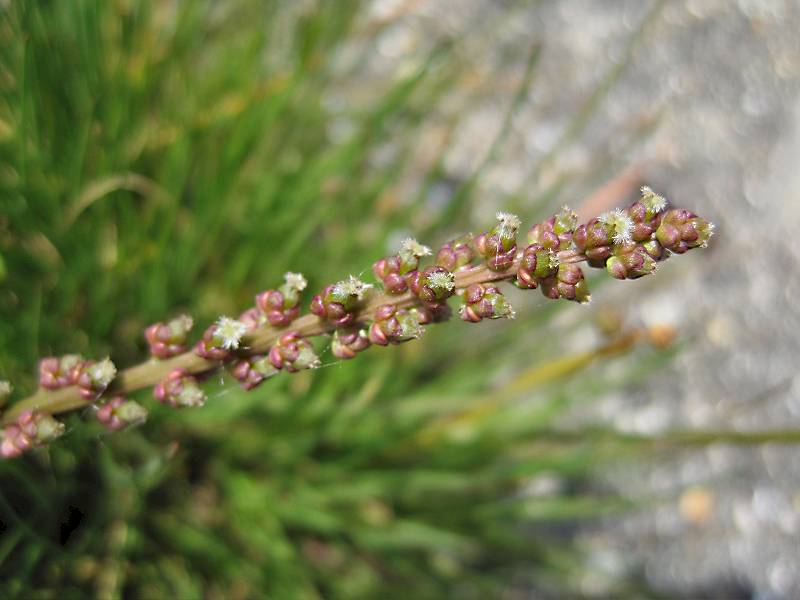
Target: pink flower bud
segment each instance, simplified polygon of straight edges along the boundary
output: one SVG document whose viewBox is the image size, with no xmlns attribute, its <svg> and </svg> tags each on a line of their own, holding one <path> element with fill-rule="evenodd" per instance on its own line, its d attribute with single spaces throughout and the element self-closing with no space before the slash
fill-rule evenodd
<svg viewBox="0 0 800 600">
<path fill-rule="evenodd" d="M 197 380 L 184 369 L 177 368 L 171 371 L 163 381 L 154 387 L 154 396 L 157 401 L 175 408 L 194 407 L 202 406 L 205 402 L 206 398 L 205 394 L 199 386 Z"/>
<path fill-rule="evenodd" d="M 104 425 L 109 431 L 119 431 L 129 426 L 141 424 L 146 420 L 147 413 L 146 409 L 136 402 L 125 398 L 121 396 L 116 396 L 99 407 L 95 415 L 98 422 Z"/>
<path fill-rule="evenodd" d="M 32 448 L 45 445 L 64 433 L 64 425 L 56 420 L 49 414 L 38 411 L 25 411 L 20 414 L 15 422 L 6 426 L 2 432 L 2 442 L 0 442 L 0 456 L 7 458 L 13 458 Z"/>
<path fill-rule="evenodd" d="M 145 331 L 145 338 L 149 346 L 151 355 L 156 358 L 165 359 L 182 353 L 186 351 L 186 343 L 187 335 L 193 325 L 192 318 L 186 315 L 182 315 L 166 323 L 160 322 L 150 325 Z"/>
<path fill-rule="evenodd" d="M 59 357 L 47 357 L 40 360 L 39 367 L 39 382 L 42 388 L 53 390 L 69 386 L 74 385 L 79 374 L 83 359 L 80 355 L 74 354 L 70 354 Z"/>
</svg>

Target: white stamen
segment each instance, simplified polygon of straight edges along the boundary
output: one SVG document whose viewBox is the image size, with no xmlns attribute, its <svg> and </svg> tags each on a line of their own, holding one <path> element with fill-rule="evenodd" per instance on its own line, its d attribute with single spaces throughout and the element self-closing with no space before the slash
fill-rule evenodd
<svg viewBox="0 0 800 600">
<path fill-rule="evenodd" d="M 370 284 L 365 283 L 352 275 L 350 275 L 347 280 L 340 281 L 333 287 L 333 294 L 334 298 L 340 301 L 344 301 L 350 296 L 355 296 L 358 300 L 362 299 L 367 290 L 374 287 Z"/>
<path fill-rule="evenodd" d="M 214 336 L 221 341 L 222 348 L 230 350 L 238 349 L 240 345 L 241 339 L 247 332 L 248 328 L 246 324 L 240 321 L 222 315 L 217 321 Z"/>
<path fill-rule="evenodd" d="M 12 384 L 8 381 L 0 381 L 0 399 L 4 398 L 10 395 L 13 390 Z"/>
<path fill-rule="evenodd" d="M 521 224 L 521 220 L 516 214 L 499 211 L 496 214 L 496 219 L 500 222 L 502 233 L 507 233 L 510 235 L 515 235 Z"/>
<path fill-rule="evenodd" d="M 307 286 L 307 281 L 303 275 L 299 273 L 287 272 L 284 276 L 285 281 L 288 286 L 298 291 L 303 291 Z"/>
<path fill-rule="evenodd" d="M 89 367 L 88 372 L 90 379 L 99 387 L 107 387 L 115 377 L 117 371 L 115 366 L 109 358 L 105 358 Z"/>
<path fill-rule="evenodd" d="M 410 262 L 417 258 L 432 255 L 432 250 L 428 247 L 419 243 L 415 238 L 406 238 L 401 243 L 400 249 L 398 255 L 406 262 Z"/>
<path fill-rule="evenodd" d="M 439 290 L 450 291 L 454 289 L 455 285 L 453 273 L 446 271 L 434 271 L 427 276 L 427 280 L 429 287 L 435 290 Z"/>
<path fill-rule="evenodd" d="M 647 210 L 653 213 L 660 213 L 667 207 L 667 200 L 662 196 L 656 193 L 648 186 L 644 186 L 641 188 L 642 200 Z"/>
<path fill-rule="evenodd" d="M 618 208 L 611 211 L 604 213 L 598 217 L 599 221 L 604 224 L 610 229 L 613 236 L 613 240 L 615 244 L 629 243 L 632 240 L 631 235 L 633 227 L 633 222 L 627 214 L 622 210 Z"/>
</svg>

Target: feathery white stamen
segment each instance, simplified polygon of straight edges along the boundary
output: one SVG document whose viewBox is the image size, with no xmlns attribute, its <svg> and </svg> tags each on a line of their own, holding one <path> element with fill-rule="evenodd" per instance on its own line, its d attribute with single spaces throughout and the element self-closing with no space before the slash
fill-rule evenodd
<svg viewBox="0 0 800 600">
<path fill-rule="evenodd" d="M 633 227 L 633 222 L 629 216 L 622 210 L 618 208 L 604 213 L 598 217 L 599 221 L 611 229 L 612 237 L 615 244 L 629 243 L 632 240 L 631 235 Z"/>
<path fill-rule="evenodd" d="M 515 214 L 500 211 L 496 213 L 496 217 L 501 225 L 501 229 L 503 233 L 507 232 L 512 235 L 518 230 L 521 224 L 521 219 Z"/>
<path fill-rule="evenodd" d="M 285 281 L 288 286 L 298 291 L 303 291 L 307 286 L 307 281 L 303 275 L 299 273 L 287 272 L 284 276 Z"/>
<path fill-rule="evenodd" d="M 367 290 L 374 287 L 370 284 L 365 283 L 353 275 L 349 275 L 348 279 L 339 282 L 334 286 L 332 294 L 336 300 L 344 302 L 349 296 L 355 296 L 358 300 L 362 299 Z"/>
<path fill-rule="evenodd" d="M 117 371 L 115 366 L 109 358 L 106 358 L 88 367 L 88 372 L 90 379 L 99 387 L 107 387 L 115 377 Z"/>
<path fill-rule="evenodd" d="M 560 263 L 560 259 L 557 253 L 551 250 L 550 250 L 548 254 L 548 268 L 553 269 L 559 267 Z"/>
<path fill-rule="evenodd" d="M 434 271 L 427 276 L 428 286 L 435 290 L 440 290 L 449 291 L 453 290 L 455 286 L 454 277 L 452 273 L 445 271 Z"/>
<path fill-rule="evenodd" d="M 0 400 L 10 395 L 13 390 L 12 384 L 8 381 L 0 381 Z"/>
<path fill-rule="evenodd" d="M 648 186 L 641 187 L 642 200 L 647 210 L 653 213 L 660 213 L 667 207 L 667 200 L 662 196 L 656 193 Z"/>
<path fill-rule="evenodd" d="M 406 238 L 401 243 L 400 249 L 398 253 L 401 258 L 406 262 L 410 262 L 417 258 L 432 255 L 432 250 L 428 247 L 419 243 L 415 238 Z"/>
<path fill-rule="evenodd" d="M 234 350 L 239 348 L 242 337 L 247 333 L 248 329 L 246 324 L 242 322 L 226 316 L 221 316 L 216 323 L 216 329 L 214 333 L 214 337 L 220 340 L 223 349 Z"/>
</svg>

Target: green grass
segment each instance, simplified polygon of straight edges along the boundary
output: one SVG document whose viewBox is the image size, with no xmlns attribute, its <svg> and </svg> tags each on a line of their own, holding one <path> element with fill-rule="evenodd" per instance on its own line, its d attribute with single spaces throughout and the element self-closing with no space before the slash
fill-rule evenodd
<svg viewBox="0 0 800 600">
<path fill-rule="evenodd" d="M 370 83 L 367 94 L 353 88 L 384 24 L 369 23 L 362 2 L 324 2 L 302 11 L 292 2 L 19 1 L 1 10 L 0 22 L 0 376 L 13 381 L 20 396 L 35 390 L 35 361 L 43 355 L 77 352 L 130 366 L 144 357 L 142 330 L 151 322 L 187 310 L 201 326 L 222 313 L 237 314 L 289 269 L 305 273 L 313 288 L 362 270 L 387 251 L 387 239 L 409 230 L 435 245 L 456 228 L 478 229 L 469 216 L 484 169 L 501 158 L 513 117 L 534 82 L 540 47 L 535 36 L 517 53 L 524 75 L 509 98 L 505 123 L 476 172 L 457 185 L 450 205 L 438 212 L 426 208 L 431 188 L 444 179 L 442 147 L 428 165 L 419 162 L 419 146 L 430 127 L 447 128 L 435 109 L 471 74 L 458 38 L 432 39 L 425 59 Z M 203 410 L 176 412 L 156 405 L 145 428 L 110 436 L 79 413 L 67 418 L 68 433 L 50 448 L 20 460 L 0 462 L 0 597 L 34 597 L 391 598 L 494 597 L 509 589 L 575 589 L 581 562 L 568 534 L 575 522 L 626 508 L 618 499 L 596 493 L 591 474 L 605 459 L 630 455 L 630 445 L 600 434 L 563 443 L 548 441 L 554 419 L 566 408 L 619 384 L 593 369 L 564 379 L 557 368 L 520 389 L 503 390 L 502 381 L 558 360 L 566 350 L 552 342 L 551 315 L 578 306 L 544 306 L 538 295 L 528 294 L 513 326 L 494 323 L 434 326 L 418 344 L 369 351 L 350 363 L 335 362 L 326 351 L 319 371 L 275 378 L 247 395 L 222 375 L 208 382 L 211 400 Z M 541 473 L 557 474 L 565 483 L 561 495 L 541 499 L 523 494 L 527 481 Z M 513 200 L 527 216 L 541 213 L 559 191 L 533 188 Z M 606 79 L 568 131 L 577 137 L 612 80 Z M 653 370 L 668 357 L 645 350 L 641 372 Z M 498 393 L 504 402 L 469 416 L 469 409 Z M 472 33 L 489 41 L 499 23 L 476 24 Z M 345 137 L 331 135 L 332 122 L 351 124 Z M 345 96 L 344 107 L 331 108 L 330 97 Z"/>
</svg>

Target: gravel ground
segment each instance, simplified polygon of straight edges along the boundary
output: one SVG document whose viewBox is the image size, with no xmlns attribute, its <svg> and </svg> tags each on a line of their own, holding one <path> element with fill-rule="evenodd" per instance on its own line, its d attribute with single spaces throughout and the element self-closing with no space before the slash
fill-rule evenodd
<svg viewBox="0 0 800 600">
<path fill-rule="evenodd" d="M 630 53 L 632 59 L 611 84 L 608 74 L 626 60 L 628 41 L 655 3 L 642 0 L 556 0 L 527 4 L 452 0 L 448 2 L 376 2 L 376 15 L 389 14 L 411 4 L 409 12 L 384 32 L 371 68 L 378 73 L 424 46 L 425 32 L 445 31 L 467 39 L 461 51 L 473 63 L 477 78 L 520 80 L 519 52 L 510 60 L 508 49 L 528 45 L 533 31 L 544 48 L 532 91 L 519 108 L 503 154 L 482 180 L 487 206 L 476 207 L 477 213 L 489 213 L 522 188 L 532 196 L 557 186 L 554 201 L 580 197 L 627 164 L 643 165 L 649 183 L 657 190 L 717 222 L 719 234 L 707 252 L 666 264 L 657 278 L 638 284 L 632 320 L 675 324 L 694 339 L 669 370 L 659 374 L 644 388 L 630 389 L 602 401 L 586 419 L 607 421 L 624 431 L 651 434 L 673 428 L 747 431 L 800 428 L 800 309 L 799 246 L 791 235 L 800 224 L 800 102 L 800 4 L 795 0 L 666 0 Z M 664 499 L 655 508 L 582 534 L 596 570 L 585 579 L 586 594 L 602 595 L 608 582 L 624 573 L 643 572 L 651 585 L 669 596 L 779 599 L 800 597 L 800 469 L 797 447 L 773 445 L 743 447 L 717 444 L 646 467 L 608 474 L 608 484 L 622 492 Z M 456 130 L 446 164 L 453 179 L 463 178 L 473 171 L 502 122 L 511 91 L 500 84 L 495 91 L 484 92 Z M 575 118 L 605 80 L 610 86 L 591 111 L 592 118 L 576 129 Z M 601 295 L 608 306 L 623 300 L 623 293 L 608 286 Z M 491 37 L 469 34 L 492 24 Z M 456 97 L 450 110 L 464 110 Z M 642 138 L 655 122 L 654 134 Z"/>
</svg>

